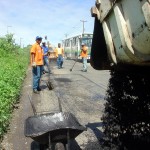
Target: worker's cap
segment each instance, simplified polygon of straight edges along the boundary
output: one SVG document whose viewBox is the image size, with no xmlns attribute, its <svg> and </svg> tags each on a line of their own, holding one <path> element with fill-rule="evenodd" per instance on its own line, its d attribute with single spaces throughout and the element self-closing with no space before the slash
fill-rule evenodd
<svg viewBox="0 0 150 150">
<path fill-rule="evenodd" d="M 83 45 L 85 45 L 85 43 L 80 44 Z"/>
<path fill-rule="evenodd" d="M 38 36 L 36 36 L 36 40 L 42 40 L 42 37 Z"/>
</svg>

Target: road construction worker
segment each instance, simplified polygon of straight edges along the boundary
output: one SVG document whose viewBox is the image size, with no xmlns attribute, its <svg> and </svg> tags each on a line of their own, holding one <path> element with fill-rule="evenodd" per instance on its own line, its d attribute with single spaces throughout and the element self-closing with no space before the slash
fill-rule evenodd
<svg viewBox="0 0 150 150">
<path fill-rule="evenodd" d="M 62 68 L 63 63 L 63 59 L 64 51 L 62 47 L 61 49 L 61 45 L 62 44 L 58 43 L 58 48 L 55 49 L 55 56 L 57 57 L 57 61 L 58 69 Z"/>
<path fill-rule="evenodd" d="M 31 54 L 31 63 L 32 67 L 33 81 L 33 92 L 38 94 L 39 92 L 40 90 L 41 92 L 40 85 L 40 81 L 43 69 L 43 55 L 44 55 L 41 45 L 40 47 L 41 40 L 42 42 L 42 37 L 38 36 L 36 38 L 36 43 L 32 45 L 30 52 Z"/>
<path fill-rule="evenodd" d="M 81 71 L 86 72 L 87 72 L 87 60 L 88 52 L 88 48 L 85 43 L 82 43 L 81 47 L 81 51 L 80 55 L 82 58 L 83 66 L 83 70 Z"/>
<path fill-rule="evenodd" d="M 47 66 L 48 71 L 49 75 L 51 72 L 49 62 L 49 56 L 48 58 L 49 54 L 49 48 L 47 47 L 45 42 L 42 43 L 42 47 L 44 54 L 44 65 L 45 65 Z M 43 66 L 43 67 L 44 72 L 48 72 L 44 69 L 44 66 Z"/>
</svg>

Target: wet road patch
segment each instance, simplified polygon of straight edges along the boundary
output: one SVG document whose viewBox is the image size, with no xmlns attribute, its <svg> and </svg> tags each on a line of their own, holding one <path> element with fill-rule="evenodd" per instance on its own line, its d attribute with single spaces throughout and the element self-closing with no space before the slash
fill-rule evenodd
<svg viewBox="0 0 150 150">
<path fill-rule="evenodd" d="M 55 81 L 62 82 L 73 82 L 68 78 L 55 78 Z"/>
</svg>

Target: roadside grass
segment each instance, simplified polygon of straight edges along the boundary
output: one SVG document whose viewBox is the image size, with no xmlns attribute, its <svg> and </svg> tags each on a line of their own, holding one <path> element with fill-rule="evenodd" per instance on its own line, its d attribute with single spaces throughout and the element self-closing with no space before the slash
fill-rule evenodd
<svg viewBox="0 0 150 150">
<path fill-rule="evenodd" d="M 18 46 L 14 45 L 14 43 L 10 43 L 10 41 L 4 40 L 8 38 L 0 38 L 0 142 L 1 141 L 4 134 L 6 132 L 9 125 L 9 121 L 11 117 L 12 112 L 14 107 L 14 105 L 18 100 L 18 96 L 19 98 L 21 88 L 26 72 L 29 61 L 29 47 L 25 48 L 21 48 Z M 1 42 L 3 42 L 3 44 L 2 46 Z M 4 43 L 5 45 L 5 47 L 3 47 Z M 11 47 L 11 49 L 8 48 Z M 12 49 L 13 47 L 13 51 Z"/>
</svg>

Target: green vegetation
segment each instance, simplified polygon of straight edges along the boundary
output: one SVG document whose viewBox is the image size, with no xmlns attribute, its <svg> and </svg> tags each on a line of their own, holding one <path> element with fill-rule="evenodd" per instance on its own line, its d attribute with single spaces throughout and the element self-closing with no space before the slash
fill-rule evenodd
<svg viewBox="0 0 150 150">
<path fill-rule="evenodd" d="M 12 34 L 9 34 L 4 37 L 0 37 L 0 140 L 1 140 L 3 135 L 6 131 L 9 124 L 9 120 L 11 117 L 11 115 L 14 105 L 18 100 L 20 93 L 21 86 L 26 73 L 27 68 L 29 60 L 29 47 L 24 48 L 20 48 L 19 46 L 15 44 Z"/>
</svg>

